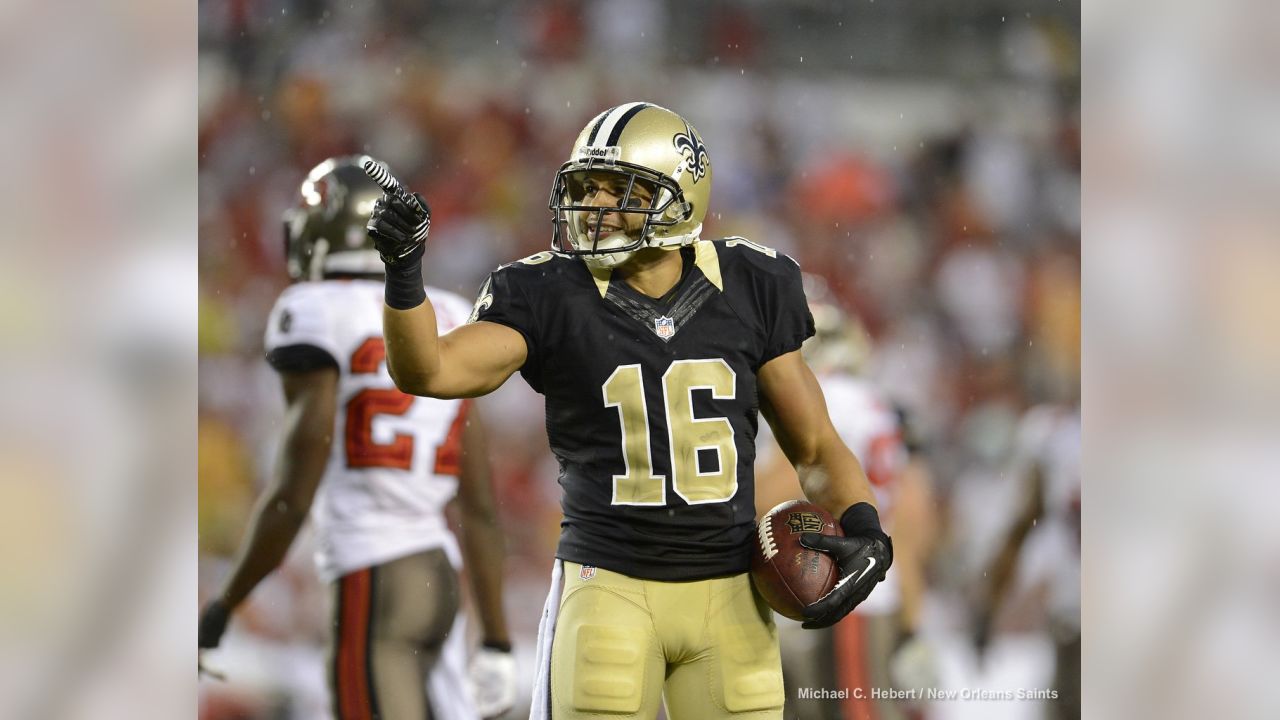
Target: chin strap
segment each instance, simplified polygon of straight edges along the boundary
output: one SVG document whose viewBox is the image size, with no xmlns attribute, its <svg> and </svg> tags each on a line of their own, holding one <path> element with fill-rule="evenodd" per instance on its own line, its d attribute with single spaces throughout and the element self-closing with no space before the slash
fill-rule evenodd
<svg viewBox="0 0 1280 720">
<path fill-rule="evenodd" d="M 648 248 L 673 249 L 690 245 L 700 240 L 702 225 L 698 224 L 690 233 L 663 238 L 648 237 L 644 246 L 635 250 L 616 252 L 606 252 L 595 254 L 580 255 L 589 266 L 601 269 L 611 269 L 626 262 L 640 249 Z"/>
<path fill-rule="evenodd" d="M 649 237 L 646 242 L 646 246 L 651 247 L 680 247 L 692 244 L 700 240 L 703 226 L 699 224 L 692 229 L 689 233 L 661 238 Z"/>
<path fill-rule="evenodd" d="M 700 223 L 687 234 L 657 238 L 651 235 L 645 239 L 645 247 L 679 247 L 692 244 L 700 239 L 702 224 Z M 674 200 L 674 196 L 668 188 L 663 186 L 658 194 L 654 207 L 660 207 L 669 200 Z M 679 187 L 679 180 L 686 170 L 687 163 L 683 159 L 670 175 L 673 182 Z M 687 202 L 681 200 L 680 205 L 683 212 L 689 212 L 689 206 Z M 663 214 L 669 214 L 670 210 Z"/>
<path fill-rule="evenodd" d="M 329 249 L 329 243 L 325 238 L 317 239 L 313 247 L 307 272 L 307 279 L 312 280 L 319 280 L 323 278 L 325 264 Z"/>
</svg>

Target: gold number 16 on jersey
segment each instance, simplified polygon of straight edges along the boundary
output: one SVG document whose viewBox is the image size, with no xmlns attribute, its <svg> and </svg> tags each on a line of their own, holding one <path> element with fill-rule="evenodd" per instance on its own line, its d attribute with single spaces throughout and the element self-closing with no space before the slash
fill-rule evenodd
<svg viewBox="0 0 1280 720">
<path fill-rule="evenodd" d="M 732 424 L 724 417 L 698 418 L 693 413 L 692 390 L 709 389 L 715 399 L 734 399 L 736 374 L 723 359 L 675 360 L 662 377 L 665 420 L 675 492 L 690 505 L 729 501 L 737 491 L 737 454 Z M 612 505 L 666 506 L 666 477 L 654 473 L 649 421 L 640 365 L 631 364 L 618 366 L 602 386 L 605 407 L 616 407 L 620 418 L 623 456 L 625 473 L 613 476 Z M 705 462 L 699 463 L 699 451 L 713 451 L 716 461 L 714 468 L 704 469 L 702 465 L 711 465 L 707 452 L 700 453 Z"/>
</svg>

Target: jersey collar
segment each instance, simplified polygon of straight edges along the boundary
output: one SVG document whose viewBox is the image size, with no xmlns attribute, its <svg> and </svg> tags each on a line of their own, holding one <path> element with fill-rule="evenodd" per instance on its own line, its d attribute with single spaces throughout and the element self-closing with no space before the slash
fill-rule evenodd
<svg viewBox="0 0 1280 720">
<path fill-rule="evenodd" d="M 704 240 L 700 240 L 692 244 L 694 251 L 694 265 L 700 269 L 707 280 L 723 293 L 723 281 L 720 269 L 717 250 L 714 242 Z M 611 268 L 594 268 L 585 264 L 602 299 L 607 295 L 613 271 Z"/>
</svg>

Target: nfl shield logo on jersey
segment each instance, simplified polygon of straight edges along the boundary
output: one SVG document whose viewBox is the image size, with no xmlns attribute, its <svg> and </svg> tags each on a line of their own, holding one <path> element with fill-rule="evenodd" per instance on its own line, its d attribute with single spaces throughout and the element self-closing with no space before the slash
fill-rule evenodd
<svg viewBox="0 0 1280 720">
<path fill-rule="evenodd" d="M 596 575 L 596 567 L 587 565 L 583 565 L 580 570 L 580 579 L 584 581 L 589 581 Z"/>
<path fill-rule="evenodd" d="M 675 329 L 674 320 L 669 317 L 661 316 L 654 320 L 655 331 L 658 337 L 664 340 L 668 340 L 674 335 Z"/>
</svg>

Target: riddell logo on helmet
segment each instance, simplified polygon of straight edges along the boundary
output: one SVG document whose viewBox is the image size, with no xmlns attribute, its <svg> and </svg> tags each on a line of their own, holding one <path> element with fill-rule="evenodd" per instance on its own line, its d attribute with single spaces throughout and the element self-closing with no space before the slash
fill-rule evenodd
<svg viewBox="0 0 1280 720">
<path fill-rule="evenodd" d="M 617 146 L 598 147 L 589 146 L 578 149 L 578 160 L 589 159 L 598 159 L 608 161 L 615 161 L 621 154 L 621 148 Z"/>
</svg>

